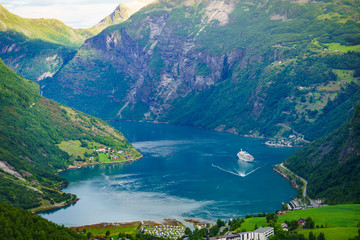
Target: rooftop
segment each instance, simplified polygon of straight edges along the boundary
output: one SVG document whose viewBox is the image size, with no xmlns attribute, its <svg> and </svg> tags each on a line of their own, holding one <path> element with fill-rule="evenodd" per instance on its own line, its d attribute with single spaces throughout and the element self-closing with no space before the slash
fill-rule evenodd
<svg viewBox="0 0 360 240">
<path fill-rule="evenodd" d="M 254 232 L 259 233 L 264 233 L 268 231 L 274 229 L 271 227 L 261 227 L 255 230 L 254 231 Z"/>
</svg>

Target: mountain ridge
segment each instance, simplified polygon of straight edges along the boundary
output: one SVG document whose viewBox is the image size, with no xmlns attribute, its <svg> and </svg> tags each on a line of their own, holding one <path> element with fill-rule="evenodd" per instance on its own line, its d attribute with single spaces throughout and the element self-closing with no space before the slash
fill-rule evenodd
<svg viewBox="0 0 360 240">
<path fill-rule="evenodd" d="M 69 61 L 74 55 L 79 47 L 89 38 L 97 34 L 109 26 L 123 22 L 142 7 L 151 2 L 153 0 L 134 0 L 127 3 L 123 3 L 118 6 L 113 13 L 91 28 L 83 29 L 74 29 L 55 19 L 33 19 L 23 18 L 7 11 L 4 7 L 0 5 L 0 56 L 6 64 L 20 75 L 35 82 L 41 81 L 47 77 L 51 77 Z"/>
<path fill-rule="evenodd" d="M 65 65 L 55 76 L 42 83 L 45 95 L 90 113 L 107 118 L 146 121 L 158 121 L 197 126 L 257 137 L 286 138 L 290 135 L 297 135 L 299 139 L 303 138 L 305 126 L 320 123 L 324 107 L 340 95 L 353 83 L 358 89 L 358 67 L 359 59 L 357 32 L 360 28 L 356 20 L 358 15 L 355 1 L 340 3 L 335 1 L 298 3 L 291 1 L 252 1 L 252 3 L 240 1 L 190 1 L 158 1 L 143 8 L 122 24 L 111 26 L 95 37 L 88 39 L 72 60 Z M 333 127 L 310 137 L 311 140 L 328 133 L 340 125 L 335 119 Z M 344 111 L 348 111 L 360 99 L 356 96 Z M 334 49 L 336 41 L 344 50 Z M 89 70 L 83 74 L 78 71 L 85 68 Z M 99 102 L 90 106 L 86 102 Z M 356 9 L 348 8 L 355 4 Z"/>
</svg>

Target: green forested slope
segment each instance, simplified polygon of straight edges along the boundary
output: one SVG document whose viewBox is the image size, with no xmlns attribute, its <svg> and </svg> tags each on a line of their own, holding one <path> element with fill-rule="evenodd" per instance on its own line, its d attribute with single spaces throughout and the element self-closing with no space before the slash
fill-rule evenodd
<svg viewBox="0 0 360 240">
<path fill-rule="evenodd" d="M 0 203 L 0 240 L 17 239 L 35 239 L 39 240 L 58 239 L 68 240 L 77 239 L 86 239 L 86 237 L 67 228 L 63 226 L 59 226 L 37 215 L 34 215 L 29 212 L 24 210 L 20 208 L 16 208 L 8 204 L 4 203 Z"/>
<path fill-rule="evenodd" d="M 351 117 L 353 106 L 359 101 L 360 51 L 360 2 L 353 0 L 341 1 L 329 0 L 320 2 L 310 1 L 283 1 L 277 0 L 231 1 L 209 0 L 193 1 L 163 0 L 145 7 L 122 24 L 111 26 L 96 36 L 87 40 L 71 60 L 52 78 L 42 82 L 44 95 L 83 111 L 110 119 L 120 119 L 159 121 L 198 126 L 245 135 L 284 138 L 294 135 L 300 140 L 304 134 L 306 140 L 313 140 L 334 130 Z"/>
<path fill-rule="evenodd" d="M 54 102 L 39 95 L 39 87 L 36 83 L 19 77 L 2 62 L 0 62 L 0 181 L 0 202 L 5 201 L 26 208 L 33 208 L 41 205 L 64 204 L 74 200 L 74 196 L 55 190 L 66 184 L 66 180 L 58 175 L 57 170 L 67 168 L 75 159 L 62 150 L 56 145 L 63 141 L 76 140 L 81 140 L 83 144 L 106 146 L 116 150 L 123 150 L 136 157 L 141 156 L 127 141 L 121 133 L 111 127 L 107 123 Z"/>
<path fill-rule="evenodd" d="M 311 198 L 324 198 L 327 202 L 332 204 L 337 203 L 360 203 L 360 187 L 360 103 L 355 108 L 352 119 L 344 124 L 339 128 L 327 136 L 319 139 L 315 141 L 306 147 L 298 151 L 284 162 L 287 167 L 308 181 L 307 192 Z"/>
<path fill-rule="evenodd" d="M 58 44 L 66 46 L 78 47 L 88 38 L 94 35 L 90 30 L 82 29 L 74 29 L 66 25 L 60 21 L 55 19 L 33 19 L 23 18 L 7 11 L 4 7 L 0 5 L 0 31 L 10 31 L 12 30 L 23 34 L 30 39 L 36 39 Z"/>
</svg>

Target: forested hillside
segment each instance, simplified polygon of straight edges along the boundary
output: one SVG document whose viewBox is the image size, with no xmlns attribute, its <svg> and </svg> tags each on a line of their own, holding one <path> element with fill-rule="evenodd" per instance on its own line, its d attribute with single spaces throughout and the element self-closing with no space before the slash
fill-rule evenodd
<svg viewBox="0 0 360 240">
<path fill-rule="evenodd" d="M 298 151 L 284 162 L 287 167 L 308 181 L 307 193 L 312 198 L 321 198 L 325 199 L 327 203 L 333 204 L 346 203 L 360 203 L 360 112 L 360 103 L 355 108 L 352 119 L 344 124 L 339 128 L 327 136 L 319 139 L 315 141 L 306 147 Z"/>
<path fill-rule="evenodd" d="M 29 212 L 24 210 L 20 208 L 16 208 L 8 204 L 4 203 L 0 203 L 0 240 L 17 239 L 35 239 L 39 240 L 58 239 L 66 240 L 79 239 L 85 239 L 87 238 L 83 235 L 75 232 L 66 227 L 57 225 L 37 215 L 34 215 Z"/>
<path fill-rule="evenodd" d="M 16 206 L 20 206 L 27 209 L 42 206 L 61 205 L 69 203 L 74 200 L 76 196 L 56 190 L 67 184 L 66 180 L 60 177 L 56 171 L 65 169 L 76 160 L 85 161 L 79 157 L 71 156 L 59 148 L 59 143 L 66 143 L 72 140 L 80 140 L 83 146 L 106 146 L 118 151 L 122 150 L 137 159 L 140 155 L 128 142 L 121 133 L 111 127 L 105 122 L 72 109 L 40 96 L 39 87 L 36 83 L 19 77 L 1 61 L 0 66 L 0 165 L 0 202 L 8 202 Z"/>
<path fill-rule="evenodd" d="M 33 19 L 23 18 L 7 11 L 4 7 L 0 5 L 0 56 L 7 65 L 21 76 L 33 81 L 39 81 L 52 76 L 75 55 L 77 49 L 83 44 L 85 40 L 97 34 L 107 27 L 116 24 L 123 22 L 142 7 L 151 2 L 151 0 L 137 0 L 130 3 L 124 3 L 119 5 L 112 14 L 105 18 L 96 25 L 87 29 L 74 29 L 55 19 Z"/>
<path fill-rule="evenodd" d="M 301 141 L 304 136 L 309 140 L 328 134 L 351 117 L 353 106 L 359 101 L 360 45 L 359 2 L 354 0 L 340 1 L 331 0 L 323 1 L 271 1 L 255 0 L 249 1 L 235 0 L 193 1 L 164 0 L 153 3 L 142 9 L 123 23 L 109 27 L 95 37 L 88 39 L 71 60 L 56 74 L 42 82 L 44 95 L 93 115 L 109 119 L 118 119 L 158 121 L 197 126 L 245 135 L 270 137 L 279 139 L 292 137 Z"/>
</svg>

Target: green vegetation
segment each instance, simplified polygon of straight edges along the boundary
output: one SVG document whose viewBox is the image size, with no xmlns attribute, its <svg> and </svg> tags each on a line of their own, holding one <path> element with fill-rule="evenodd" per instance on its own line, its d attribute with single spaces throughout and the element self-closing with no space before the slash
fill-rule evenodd
<svg viewBox="0 0 360 240">
<path fill-rule="evenodd" d="M 318 236 L 320 232 L 324 232 L 326 240 L 348 239 L 357 235 L 359 219 L 360 209 L 360 204 L 353 204 L 349 205 L 340 205 L 323 207 L 292 211 L 287 212 L 285 215 L 279 215 L 276 224 L 277 228 L 286 221 L 290 222 L 295 220 L 297 221 L 301 218 L 305 219 L 311 217 L 314 223 L 314 229 L 306 229 L 300 226 L 298 226 L 296 230 L 297 232 L 306 236 L 306 238 L 311 231 Z M 244 222 L 238 230 L 246 229 L 248 231 L 254 230 L 254 226 L 269 226 L 266 222 L 266 217 L 252 217 L 250 218 L 246 218 Z"/>
<path fill-rule="evenodd" d="M 89 154 L 93 152 L 92 151 L 86 148 L 81 146 L 82 145 L 81 141 L 77 140 L 71 140 L 67 141 L 62 141 L 58 146 L 61 150 L 66 152 L 76 158 L 78 157 L 83 158 L 85 158 L 85 154 Z"/>
<path fill-rule="evenodd" d="M 67 181 L 59 176 L 57 171 L 68 168 L 71 164 L 75 165 L 81 157 L 90 154 L 86 151 L 82 152 L 87 144 L 107 147 L 119 151 L 126 152 L 125 159 L 136 159 L 141 156 L 124 137 L 121 133 L 111 127 L 105 122 L 64 106 L 40 96 L 38 85 L 17 75 L 2 62 L 0 62 L 0 137 L 0 151 L 1 167 L 0 172 L 1 200 L 27 209 L 43 207 L 47 208 L 51 205 L 61 206 L 71 203 L 76 197 L 71 194 L 63 193 L 58 190 L 67 184 Z M 75 158 L 70 156 L 80 149 Z M 61 150 L 58 146 L 62 147 L 69 152 Z M 80 141 L 81 145 L 75 145 Z M 73 143 L 72 149 L 69 143 Z"/>
<path fill-rule="evenodd" d="M 55 239 L 71 240 L 76 239 L 86 239 L 85 236 L 69 229 L 63 226 L 59 226 L 39 216 L 31 214 L 31 213 L 20 208 L 16 208 L 8 204 L 4 203 L 0 203 L 0 239 L 36 239 L 40 240 Z"/>
<path fill-rule="evenodd" d="M 211 71 L 207 66 L 206 63 L 197 63 L 196 69 L 195 70 L 195 74 L 198 75 L 208 75 L 212 72 Z"/>
<path fill-rule="evenodd" d="M 81 48 L 70 62 L 66 64 L 54 78 L 44 81 L 44 94 L 88 113 L 107 119 L 119 118 L 131 120 L 161 121 L 227 131 L 249 136 L 273 138 L 280 141 L 295 136 L 296 144 L 301 145 L 329 133 L 351 118 L 354 106 L 359 102 L 360 53 L 358 53 L 360 25 L 358 21 L 359 13 L 353 6 L 357 5 L 356 0 L 299 3 L 292 1 L 269 1 L 257 0 L 253 3 L 232 1 L 226 9 L 234 9 L 227 17 L 216 19 L 209 12 L 209 2 L 194 3 L 190 7 L 182 1 L 160 1 L 148 6 L 132 16 L 128 21 L 108 28 L 94 38 L 89 39 L 87 45 Z M 104 44 L 110 36 L 116 43 L 104 48 Z M 130 89 L 136 89 L 136 94 L 128 102 Z M 324 48 L 341 47 L 341 51 L 324 50 Z M 167 29 L 158 32 L 153 29 Z"/>
<path fill-rule="evenodd" d="M 106 227 L 102 224 L 98 224 L 81 227 L 72 227 L 71 229 L 75 231 L 75 230 L 86 233 L 86 235 L 90 236 L 95 239 L 97 239 L 103 237 L 107 235 L 113 238 L 118 238 L 120 234 L 121 235 L 128 236 L 127 239 L 129 239 L 129 237 L 134 238 L 137 234 L 139 237 L 139 226 L 142 224 L 139 222 L 134 222 L 136 223 L 122 224 L 106 224 Z"/>
<path fill-rule="evenodd" d="M 339 128 L 325 137 L 318 139 L 306 147 L 296 152 L 284 162 L 285 166 L 308 181 L 307 193 L 312 199 L 323 198 L 328 203 L 332 204 L 341 203 L 359 203 L 360 187 L 360 164 L 359 160 L 360 150 L 360 103 L 355 108 L 354 114 L 352 119 L 344 124 Z"/>
<path fill-rule="evenodd" d="M 32 40 L 37 39 L 57 44 L 74 47 L 80 47 L 84 42 L 88 38 L 94 35 L 96 33 L 89 30 L 79 29 L 74 29 L 66 25 L 59 20 L 51 19 L 33 19 L 23 18 L 9 12 L 2 6 L 0 4 L 0 31 L 7 31 L 12 30 L 25 35 L 27 37 Z"/>
<path fill-rule="evenodd" d="M 341 45 L 340 43 L 334 43 L 332 44 L 325 44 L 330 47 L 329 48 L 329 49 L 335 51 L 335 50 L 339 50 L 340 52 L 345 53 L 350 52 L 348 51 L 360 52 L 360 45 L 350 46 Z"/>
</svg>

